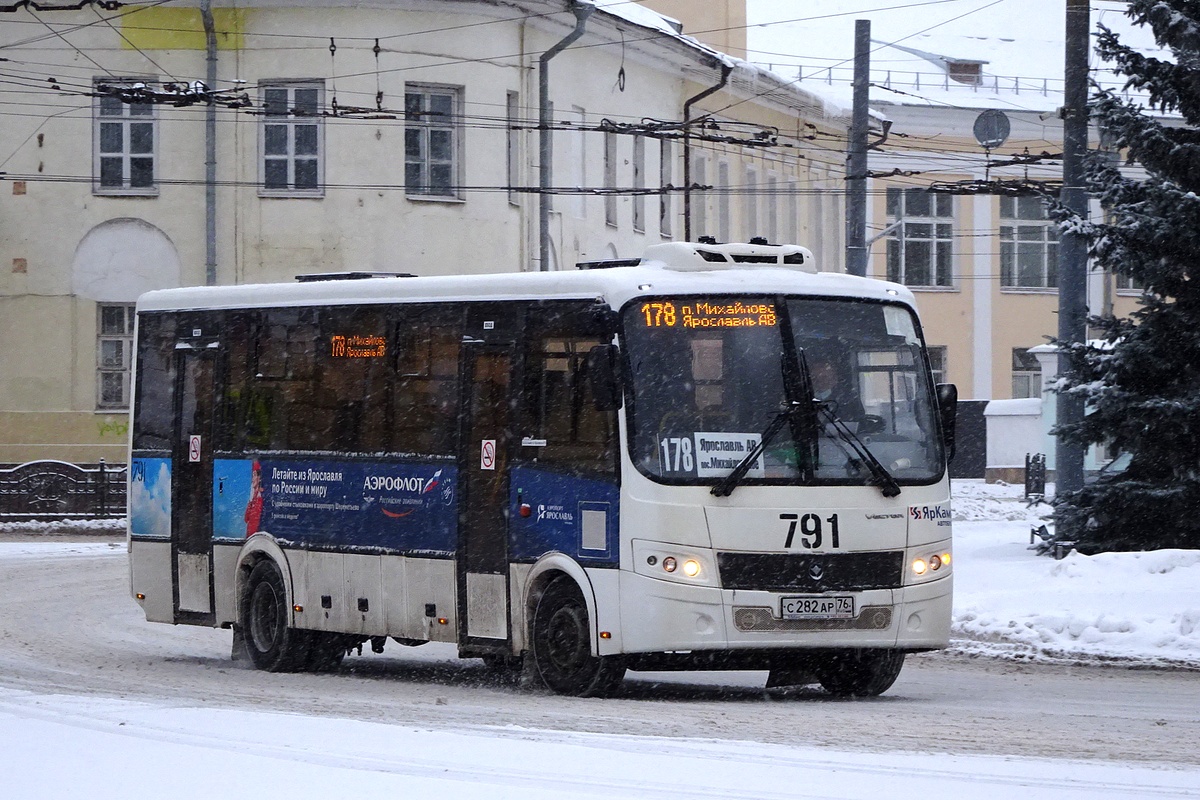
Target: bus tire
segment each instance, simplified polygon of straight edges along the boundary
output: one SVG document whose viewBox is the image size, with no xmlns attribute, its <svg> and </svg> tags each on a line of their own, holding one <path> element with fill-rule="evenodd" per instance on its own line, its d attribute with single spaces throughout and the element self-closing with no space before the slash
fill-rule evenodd
<svg viewBox="0 0 1200 800">
<path fill-rule="evenodd" d="M 531 642 L 531 652 L 535 674 L 545 686 L 556 693 L 581 697 L 606 696 L 616 690 L 624 678 L 625 666 L 618 658 L 592 656 L 590 634 L 591 626 L 585 601 L 575 583 L 570 578 L 560 577 L 551 582 L 539 598 L 534 614 Z"/>
<path fill-rule="evenodd" d="M 282 576 L 274 563 L 264 559 L 254 566 L 249 576 L 240 615 L 246 650 L 254 667 L 271 672 L 295 671 L 306 668 L 312 638 L 310 632 L 290 627 L 288 623 L 287 595 Z"/>
<path fill-rule="evenodd" d="M 900 673 L 904 662 L 905 653 L 898 650 L 865 649 L 846 651 L 830 658 L 818 667 L 817 676 L 822 687 L 832 695 L 843 697 L 871 697 L 880 695 L 892 686 Z"/>
</svg>

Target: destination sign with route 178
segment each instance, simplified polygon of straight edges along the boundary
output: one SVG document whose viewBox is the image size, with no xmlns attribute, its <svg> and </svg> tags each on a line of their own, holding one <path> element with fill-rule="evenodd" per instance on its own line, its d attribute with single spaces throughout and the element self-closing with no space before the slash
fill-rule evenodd
<svg viewBox="0 0 1200 800">
<path fill-rule="evenodd" d="M 757 299 L 735 299 L 724 298 L 717 300 L 691 299 L 687 302 L 653 301 L 643 303 L 640 310 L 647 328 L 671 328 L 680 327 L 688 329 L 755 327 L 776 327 L 777 319 L 774 303 Z"/>
</svg>

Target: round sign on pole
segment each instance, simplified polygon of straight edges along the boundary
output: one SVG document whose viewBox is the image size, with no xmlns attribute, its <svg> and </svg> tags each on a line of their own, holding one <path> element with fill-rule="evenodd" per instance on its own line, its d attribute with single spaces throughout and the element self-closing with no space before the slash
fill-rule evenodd
<svg viewBox="0 0 1200 800">
<path fill-rule="evenodd" d="M 989 151 L 1004 144 L 1011 132 L 1011 126 L 1008 118 L 1002 111 L 995 109 L 988 109 L 979 114 L 974 123 L 973 130 L 974 135 L 980 145 Z"/>
</svg>

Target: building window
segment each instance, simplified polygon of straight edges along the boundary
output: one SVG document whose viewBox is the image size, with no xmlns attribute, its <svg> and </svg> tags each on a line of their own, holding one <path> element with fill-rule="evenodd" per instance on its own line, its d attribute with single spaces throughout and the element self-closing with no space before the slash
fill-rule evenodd
<svg viewBox="0 0 1200 800">
<path fill-rule="evenodd" d="M 262 89 L 264 112 L 262 130 L 262 194 L 292 196 L 320 196 L 322 192 L 323 85 L 320 81 L 283 84 L 266 84 Z"/>
<path fill-rule="evenodd" d="M 798 233 L 799 219 L 798 184 L 796 180 L 789 180 L 787 184 L 787 243 L 798 244 L 800 238 Z"/>
<path fill-rule="evenodd" d="M 704 235 L 709 235 L 707 207 L 708 197 L 706 193 L 692 190 L 690 195 L 691 233 L 694 239 Z M 693 186 L 707 186 L 707 170 L 708 160 L 701 156 L 697 156 L 692 159 L 691 182 Z"/>
<path fill-rule="evenodd" d="M 729 242 L 731 238 L 730 189 L 730 170 L 728 162 L 719 162 L 718 167 L 717 206 L 718 219 L 717 224 L 717 237 L 719 242 Z"/>
<path fill-rule="evenodd" d="M 157 113 L 155 104 L 147 102 L 124 102 L 120 97 L 107 92 L 118 92 L 123 84 L 134 83 L 133 79 L 107 80 L 96 81 L 97 95 L 94 110 L 94 138 L 95 166 L 94 192 L 102 194 L 156 194 L 155 173 L 155 156 L 157 148 Z"/>
<path fill-rule="evenodd" d="M 135 308 L 134 304 L 99 304 L 98 309 L 97 334 L 97 407 L 104 409 L 121 409 L 129 407 L 130 386 Z"/>
<path fill-rule="evenodd" d="M 1012 398 L 1041 398 L 1041 371 L 1040 364 L 1036 356 L 1029 353 L 1027 348 L 1014 348 L 1012 352 Z"/>
<path fill-rule="evenodd" d="M 660 178 L 659 183 L 661 192 L 659 196 L 660 234 L 664 237 L 671 237 L 673 233 L 672 215 L 673 211 L 672 196 L 669 189 L 673 184 L 673 142 L 664 139 L 660 141 Z"/>
<path fill-rule="evenodd" d="M 939 384 L 946 383 L 947 371 L 947 346 L 928 346 L 927 349 L 928 358 L 934 383 Z"/>
<path fill-rule="evenodd" d="M 515 190 L 520 184 L 520 162 L 519 149 L 520 143 L 519 134 L 520 118 L 519 93 L 509 91 L 506 97 L 506 174 L 508 186 L 508 201 L 514 205 L 519 205 L 519 193 Z"/>
<path fill-rule="evenodd" d="M 1145 291 L 1144 286 L 1140 280 L 1128 275 L 1115 274 L 1115 283 L 1117 291 L 1122 294 L 1140 294 Z"/>
<path fill-rule="evenodd" d="M 1045 204 L 1039 196 L 1000 197 L 1000 242 L 1001 286 L 1013 288 L 1053 288 L 1057 286 L 1058 240 L 1057 223 L 1048 218 Z"/>
<path fill-rule="evenodd" d="M 459 109 L 461 90 L 456 87 L 423 86 L 407 84 L 405 95 L 405 185 L 408 196 L 458 198 L 460 118 Z"/>
<path fill-rule="evenodd" d="M 767 181 L 766 194 L 767 198 L 766 209 L 766 234 L 768 241 L 774 244 L 779 243 L 778 218 L 777 208 L 778 198 L 778 178 L 774 175 L 769 175 Z"/>
<path fill-rule="evenodd" d="M 586 218 L 587 202 L 587 170 L 586 129 L 587 120 L 585 108 L 573 105 L 568 124 L 575 126 L 578 130 L 568 130 L 564 135 L 568 137 L 568 162 L 566 166 L 571 175 L 570 185 L 578 191 L 569 199 L 574 211 L 574 216 L 580 219 Z"/>
<path fill-rule="evenodd" d="M 605 190 L 614 190 L 616 186 L 617 158 L 617 141 L 616 134 L 607 130 L 604 134 L 604 154 L 603 165 L 604 173 L 603 177 Z M 609 192 L 604 199 L 606 224 L 613 227 L 617 227 L 617 197 Z"/>
<path fill-rule="evenodd" d="M 745 172 L 745 224 L 746 228 L 745 242 L 754 237 L 763 235 L 759 228 L 759 202 L 758 173 L 755 169 L 748 167 Z"/>
<path fill-rule="evenodd" d="M 901 223 L 887 241 L 887 280 L 915 287 L 949 287 L 953 285 L 952 264 L 953 205 L 951 195 L 932 193 L 923 189 L 906 189 L 888 188 L 887 193 L 887 214 L 890 222 Z"/>
<path fill-rule="evenodd" d="M 632 198 L 633 224 L 634 231 L 645 231 L 645 195 L 636 192 L 645 188 L 645 138 L 636 134 L 633 139 L 633 187 L 635 191 Z"/>
</svg>

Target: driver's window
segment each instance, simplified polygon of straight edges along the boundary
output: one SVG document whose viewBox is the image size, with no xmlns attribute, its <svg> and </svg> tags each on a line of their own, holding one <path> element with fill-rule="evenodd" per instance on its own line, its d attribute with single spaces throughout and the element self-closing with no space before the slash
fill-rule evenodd
<svg viewBox="0 0 1200 800">
<path fill-rule="evenodd" d="M 895 433 L 898 429 L 911 425 L 912 403 L 916 395 L 916 378 L 912 353 L 909 349 L 896 350 L 866 350 L 858 352 L 859 391 L 866 413 L 880 417 L 885 423 L 888 430 Z"/>
</svg>

